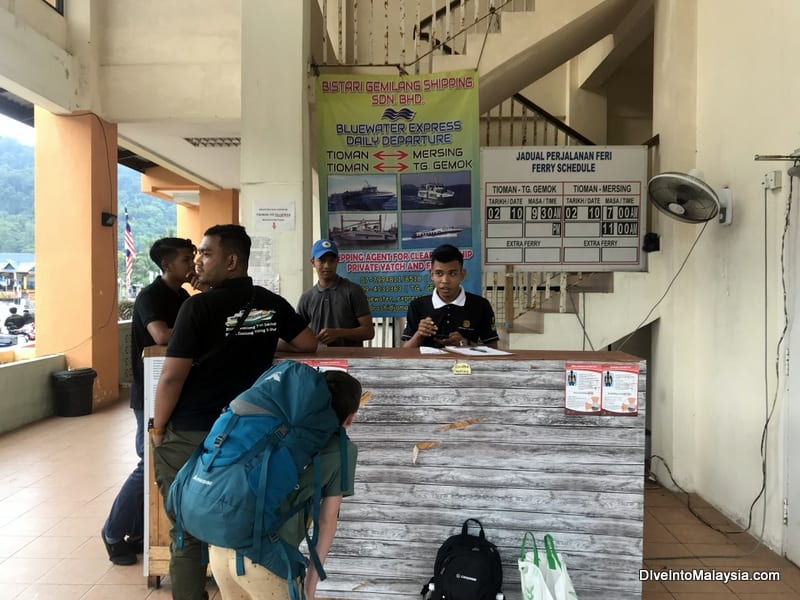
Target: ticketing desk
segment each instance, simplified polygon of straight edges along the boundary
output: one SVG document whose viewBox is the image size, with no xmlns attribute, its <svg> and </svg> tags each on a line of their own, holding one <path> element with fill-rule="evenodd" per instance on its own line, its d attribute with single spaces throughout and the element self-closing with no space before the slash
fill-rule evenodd
<svg viewBox="0 0 800 600">
<path fill-rule="evenodd" d="M 323 348 L 315 355 L 282 355 L 288 358 L 331 361 L 348 369 L 372 395 L 348 433 L 359 449 L 354 496 L 343 502 L 336 538 L 325 565 L 330 579 L 320 585 L 318 596 L 351 600 L 414 599 L 432 574 L 436 550 L 469 517 L 480 519 L 489 539 L 498 546 L 504 565 L 504 592 L 509 600 L 521 598 L 516 563 L 524 531 L 533 530 L 541 547 L 543 534 L 551 533 L 565 559 L 580 600 L 633 600 L 642 598 L 638 572 L 642 564 L 646 362 L 621 352 L 559 352 L 517 351 L 503 357 L 420 355 L 419 349 Z M 638 398 L 627 402 L 624 415 L 566 414 L 565 398 L 574 388 L 575 371 L 595 369 L 610 379 L 607 369 L 638 370 Z M 150 476 L 148 567 L 151 580 L 167 574 L 169 537 L 159 494 Z"/>
</svg>

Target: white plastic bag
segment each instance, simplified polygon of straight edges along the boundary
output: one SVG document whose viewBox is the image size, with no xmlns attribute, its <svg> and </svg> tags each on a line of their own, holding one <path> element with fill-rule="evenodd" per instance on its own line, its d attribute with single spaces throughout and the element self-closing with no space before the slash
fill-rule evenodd
<svg viewBox="0 0 800 600">
<path fill-rule="evenodd" d="M 557 553 L 552 536 L 548 534 L 544 536 L 544 542 L 546 555 L 546 559 L 541 566 L 541 572 L 553 599 L 554 600 L 577 600 L 577 595 L 569 575 L 563 557 Z"/>
<path fill-rule="evenodd" d="M 555 600 L 547 586 L 540 564 L 535 538 L 532 532 L 529 531 L 524 534 L 521 546 L 518 562 L 518 567 L 520 572 L 521 582 L 522 600 Z M 531 547 L 526 549 L 526 541 L 529 535 L 531 539 Z"/>
</svg>

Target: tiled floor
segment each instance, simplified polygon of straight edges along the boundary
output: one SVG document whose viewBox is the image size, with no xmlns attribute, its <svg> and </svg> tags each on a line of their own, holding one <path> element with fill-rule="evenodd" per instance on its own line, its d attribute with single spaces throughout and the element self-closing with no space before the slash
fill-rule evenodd
<svg viewBox="0 0 800 600">
<path fill-rule="evenodd" d="M 758 542 L 746 534 L 727 533 L 740 529 L 698 497 L 692 496 L 691 505 L 701 517 L 725 533 L 721 533 L 710 528 L 697 519 L 687 508 L 685 495 L 677 495 L 649 482 L 646 486 L 644 533 L 644 568 L 655 571 L 668 570 L 675 571 L 701 569 L 710 572 L 739 574 L 769 571 L 778 571 L 779 581 L 713 581 L 695 582 L 673 581 L 646 581 L 643 585 L 643 600 L 732 600 L 738 598 L 742 600 L 779 600 L 800 599 L 800 568 L 762 546 L 756 547 Z M 659 557 L 686 557 L 669 560 Z"/>
<path fill-rule="evenodd" d="M 168 584 L 158 590 L 147 589 L 140 565 L 131 568 L 111 565 L 98 534 L 117 491 L 135 463 L 132 447 L 135 424 L 126 402 L 121 402 L 87 417 L 50 419 L 0 437 L 0 600 L 130 600 L 170 598 Z M 645 569 L 712 569 L 737 572 L 780 571 L 780 582 L 644 582 L 643 600 L 775 600 L 800 599 L 800 569 L 761 546 L 747 559 L 734 556 L 746 553 L 754 544 L 748 536 L 719 534 L 699 522 L 685 507 L 685 500 L 657 486 L 648 483 L 645 501 Z M 692 499 L 700 514 L 722 529 L 733 529 L 733 525 L 697 497 Z M 210 590 L 211 600 L 221 600 L 215 590 Z M 664 560 L 666 556 L 686 557 L 678 560 Z M 728 558 L 703 558 L 709 555 L 722 555 Z"/>
<path fill-rule="evenodd" d="M 99 534 L 118 489 L 136 463 L 133 445 L 135 422 L 126 401 L 121 401 L 108 408 L 84 417 L 50 419 L 4 435 L 0 435 L 0 600 L 116 600 L 167 599 L 172 597 L 167 585 L 159 589 L 148 589 L 141 565 L 122 567 L 110 563 Z M 209 587 L 211 600 L 219 600 L 219 595 Z"/>
</svg>

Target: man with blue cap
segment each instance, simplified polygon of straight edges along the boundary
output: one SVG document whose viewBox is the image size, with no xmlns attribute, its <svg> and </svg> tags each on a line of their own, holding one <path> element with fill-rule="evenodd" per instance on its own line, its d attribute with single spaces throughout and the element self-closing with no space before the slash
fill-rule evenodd
<svg viewBox="0 0 800 600">
<path fill-rule="evenodd" d="M 337 274 L 339 251 L 335 243 L 328 239 L 320 239 L 313 244 L 311 252 L 311 263 L 317 273 L 318 281 L 313 287 L 302 294 L 297 306 L 297 313 L 308 322 L 310 328 L 315 334 L 319 343 L 330 346 L 362 346 L 364 341 L 374 338 L 374 328 L 368 302 L 364 290 L 357 284 Z"/>
</svg>

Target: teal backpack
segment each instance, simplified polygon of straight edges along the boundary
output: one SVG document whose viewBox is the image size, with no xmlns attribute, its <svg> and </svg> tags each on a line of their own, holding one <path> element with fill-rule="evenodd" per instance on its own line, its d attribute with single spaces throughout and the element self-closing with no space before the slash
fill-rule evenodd
<svg viewBox="0 0 800 600">
<path fill-rule="evenodd" d="M 299 551 L 278 537 L 278 530 L 291 517 L 301 511 L 313 520 L 313 537 L 306 535 L 309 552 L 322 581 L 325 575 L 315 549 L 321 496 L 319 452 L 338 430 L 340 435 L 342 458 L 342 489 L 347 489 L 347 437 L 332 407 L 329 389 L 321 372 L 302 363 L 286 360 L 272 367 L 260 376 L 253 386 L 234 399 L 217 420 L 206 438 L 178 473 L 169 491 L 165 507 L 175 523 L 177 547 L 182 547 L 184 531 L 211 545 L 237 549 L 237 574 L 244 574 L 244 556 L 289 580 L 290 597 L 294 600 L 298 597 L 291 580 L 304 576 L 308 561 Z M 281 502 L 297 487 L 300 475 L 309 464 L 314 464 L 314 495 L 308 502 L 280 511 Z"/>
</svg>

